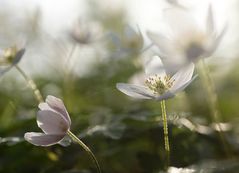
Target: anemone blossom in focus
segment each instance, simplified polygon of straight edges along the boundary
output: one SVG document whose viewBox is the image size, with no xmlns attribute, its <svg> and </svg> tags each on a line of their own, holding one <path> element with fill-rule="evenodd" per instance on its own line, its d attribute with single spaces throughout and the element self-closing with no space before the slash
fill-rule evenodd
<svg viewBox="0 0 239 173">
<path fill-rule="evenodd" d="M 139 85 L 122 83 L 117 83 L 116 88 L 125 94 L 132 97 L 139 99 L 153 99 L 159 101 L 168 99 L 173 97 L 179 92 L 185 89 L 195 78 L 195 76 L 193 77 L 194 68 L 194 64 L 192 63 L 191 63 L 187 65 L 172 76 L 171 76 L 164 71 L 161 67 L 163 66 L 161 60 L 159 59 L 161 58 L 154 56 L 150 62 L 146 64 L 145 69 L 145 80 L 144 84 Z"/>
</svg>

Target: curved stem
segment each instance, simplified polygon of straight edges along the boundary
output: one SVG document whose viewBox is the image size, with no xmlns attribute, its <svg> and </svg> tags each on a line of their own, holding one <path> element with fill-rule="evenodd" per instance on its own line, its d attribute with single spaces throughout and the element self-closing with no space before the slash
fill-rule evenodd
<svg viewBox="0 0 239 173">
<path fill-rule="evenodd" d="M 95 164 L 97 168 L 98 172 L 99 173 L 101 173 L 101 170 L 98 162 L 95 156 L 91 150 L 76 136 L 70 131 L 67 132 L 67 133 L 72 139 L 74 141 L 79 144 L 79 145 L 83 147 L 84 150 L 88 153 Z"/>
<path fill-rule="evenodd" d="M 34 94 L 35 97 L 39 103 L 44 102 L 43 98 L 40 91 L 37 87 L 37 86 L 33 80 L 29 77 L 27 75 L 18 65 L 15 65 L 15 67 L 18 71 L 23 77 L 29 86 L 32 90 Z"/>
<path fill-rule="evenodd" d="M 163 121 L 164 138 L 165 150 L 166 150 L 167 160 L 167 167 L 169 166 L 170 162 L 170 147 L 169 142 L 168 131 L 167 118 L 166 107 L 165 100 L 162 100 L 161 102 L 161 106 Z"/>
<path fill-rule="evenodd" d="M 214 120 L 217 125 L 219 129 L 218 133 L 224 149 L 225 153 L 229 156 L 231 155 L 229 149 L 228 150 L 228 145 L 225 139 L 225 138 L 220 122 L 220 112 L 218 106 L 218 98 L 217 96 L 215 87 L 213 82 L 211 78 L 209 69 L 204 60 L 203 58 L 200 63 L 199 74 L 201 78 L 203 84 L 208 94 L 208 100 L 210 108 L 212 119 L 213 120 Z"/>
</svg>

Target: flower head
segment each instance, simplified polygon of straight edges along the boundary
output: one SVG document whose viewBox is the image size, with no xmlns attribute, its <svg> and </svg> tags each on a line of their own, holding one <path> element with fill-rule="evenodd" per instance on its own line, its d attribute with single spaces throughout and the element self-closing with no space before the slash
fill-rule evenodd
<svg viewBox="0 0 239 173">
<path fill-rule="evenodd" d="M 101 37 L 102 33 L 102 27 L 99 23 L 95 22 L 85 22 L 81 20 L 78 20 L 77 22 L 70 32 L 70 37 L 76 42 L 83 45 L 91 44 L 91 43 L 95 42 Z"/>
<path fill-rule="evenodd" d="M 40 109 L 37 114 L 37 124 L 39 128 L 41 128 L 44 133 L 40 133 L 32 132 L 25 133 L 24 138 L 29 142 L 35 145 L 40 146 L 48 146 L 53 145 L 60 142 L 66 136 L 71 124 L 71 120 L 62 100 L 53 96 L 48 95 L 44 103 L 40 103 L 39 105 L 39 109 Z"/>
<path fill-rule="evenodd" d="M 7 49 L 0 50 L 0 74 L 3 74 L 9 70 L 15 65 L 19 63 L 25 52 L 25 48 L 20 48 L 15 45 L 14 46 L 6 48 Z"/>
<path fill-rule="evenodd" d="M 170 34 L 166 34 L 150 32 L 147 33 L 152 42 L 159 48 L 160 52 L 160 56 L 166 67 L 166 69 L 176 70 L 183 66 L 192 62 L 195 63 L 200 59 L 210 57 L 214 52 L 218 46 L 226 30 L 225 26 L 222 31 L 218 33 L 215 27 L 214 17 L 213 16 L 212 8 L 211 5 L 208 9 L 207 19 L 205 23 L 206 27 L 201 27 L 196 22 L 194 18 L 192 18 L 188 11 L 177 8 L 173 8 L 165 11 L 165 18 L 171 32 Z"/>
<path fill-rule="evenodd" d="M 187 65 L 172 76 L 171 76 L 164 71 L 161 67 L 162 67 L 162 63 L 159 57 L 153 57 L 153 59 L 147 64 L 146 65 L 145 72 L 146 74 L 145 79 L 146 77 L 144 84 L 140 85 L 130 84 L 121 83 L 117 83 L 116 87 L 122 92 L 129 96 L 140 99 L 154 99 L 159 101 L 168 99 L 175 96 L 176 94 L 177 93 L 181 91 L 185 88 L 193 81 L 195 77 L 192 78 L 194 69 L 194 65 L 195 64 L 191 63 Z"/>
<path fill-rule="evenodd" d="M 120 57 L 127 56 L 131 54 L 136 54 L 142 50 L 144 45 L 144 42 L 142 34 L 139 28 L 135 29 L 132 27 L 128 25 L 127 24 L 124 28 L 123 32 L 119 34 L 115 33 L 110 33 L 109 36 L 114 46 L 117 50 L 115 52 L 117 53 L 113 56 Z"/>
</svg>

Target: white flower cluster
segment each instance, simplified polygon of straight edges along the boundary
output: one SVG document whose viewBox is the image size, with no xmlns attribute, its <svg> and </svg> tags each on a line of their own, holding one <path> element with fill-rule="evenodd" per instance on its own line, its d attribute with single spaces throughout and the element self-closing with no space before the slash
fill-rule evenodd
<svg viewBox="0 0 239 173">
<path fill-rule="evenodd" d="M 129 96 L 140 99 L 154 99 L 159 101 L 168 99 L 174 96 L 179 92 L 183 90 L 195 79 L 196 75 L 193 77 L 195 65 L 200 59 L 210 57 L 214 52 L 218 46 L 227 28 L 226 25 L 221 32 L 217 34 L 211 5 L 208 10 L 207 18 L 205 23 L 206 29 L 201 29 L 194 21 L 189 12 L 181 8 L 176 8 L 170 9 L 165 12 L 165 17 L 172 31 L 171 37 L 166 34 L 161 33 L 147 32 L 147 34 L 150 39 L 159 49 L 159 57 L 153 57 L 149 64 L 145 64 L 145 82 L 141 85 L 118 83 L 116 86 L 119 90 Z M 171 74 L 175 74 L 172 77 Z"/>
</svg>

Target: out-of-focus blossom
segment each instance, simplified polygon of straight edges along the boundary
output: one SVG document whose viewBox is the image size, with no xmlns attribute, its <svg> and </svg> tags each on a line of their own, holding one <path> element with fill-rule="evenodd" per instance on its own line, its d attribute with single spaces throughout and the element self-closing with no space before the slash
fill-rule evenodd
<svg viewBox="0 0 239 173">
<path fill-rule="evenodd" d="M 53 96 L 47 96 L 46 100 L 44 103 L 40 103 L 39 106 L 40 111 L 38 111 L 37 116 L 37 123 L 39 128 L 41 128 L 44 133 L 40 133 L 32 132 L 25 133 L 24 137 L 26 140 L 34 145 L 41 146 L 48 146 L 53 145 L 62 141 L 67 134 L 68 130 L 70 129 L 71 121 L 71 120 L 62 100 Z"/>
<path fill-rule="evenodd" d="M 139 53 L 142 49 L 144 45 L 144 42 L 142 34 L 138 28 L 138 31 L 137 31 L 130 26 L 127 25 L 124 29 L 124 32 L 121 34 L 111 33 L 110 36 L 111 40 L 112 38 L 113 43 L 116 48 L 116 54 L 118 54 L 118 56 L 122 56 L 137 53 Z"/>
<path fill-rule="evenodd" d="M 166 72 L 160 68 L 162 65 L 162 63 L 159 57 L 153 57 L 153 58 L 150 62 L 146 64 L 145 72 L 146 74 L 146 78 L 145 83 L 141 85 L 129 84 L 121 83 L 117 83 L 117 89 L 129 96 L 139 99 L 154 99 L 159 101 L 168 99 L 175 96 L 177 93 L 183 90 L 193 81 L 195 77 L 192 78 L 194 70 L 194 64 L 192 63 L 188 64 L 188 65 L 181 69 L 171 77 L 170 75 L 166 74 Z"/>
<path fill-rule="evenodd" d="M 194 63 L 200 59 L 210 57 L 214 52 L 218 46 L 226 30 L 226 25 L 219 33 L 215 27 L 214 17 L 213 16 L 212 7 L 210 6 L 208 10 L 207 19 L 203 28 L 198 24 L 194 18 L 192 18 L 188 10 L 184 10 L 177 8 L 172 8 L 165 11 L 165 15 L 164 17 L 168 23 L 168 25 L 171 30 L 170 34 L 157 33 L 151 32 L 147 32 L 148 36 L 155 45 L 157 45 L 160 51 L 160 56 L 166 68 L 172 71 L 179 69 L 183 65 L 193 62 Z"/>
<path fill-rule="evenodd" d="M 100 23 L 94 22 L 84 22 L 81 20 L 77 20 L 79 21 L 75 24 L 70 33 L 70 37 L 75 41 L 80 44 L 89 44 L 94 42 L 98 40 L 102 35 L 102 25 L 101 27 Z"/>
<path fill-rule="evenodd" d="M 5 49 L 0 50 L 0 75 L 1 75 L 8 71 L 9 70 L 15 65 L 19 63 L 25 52 L 25 48 L 19 48 L 16 46 L 11 46 L 13 47 L 9 47 Z"/>
<path fill-rule="evenodd" d="M 142 34 L 138 28 L 138 31 L 134 30 L 132 27 L 128 26 L 126 26 L 124 31 L 124 35 L 122 35 L 121 44 L 122 49 L 126 49 L 126 51 L 138 51 L 142 49 L 143 47 L 144 42 L 143 39 Z"/>
</svg>

